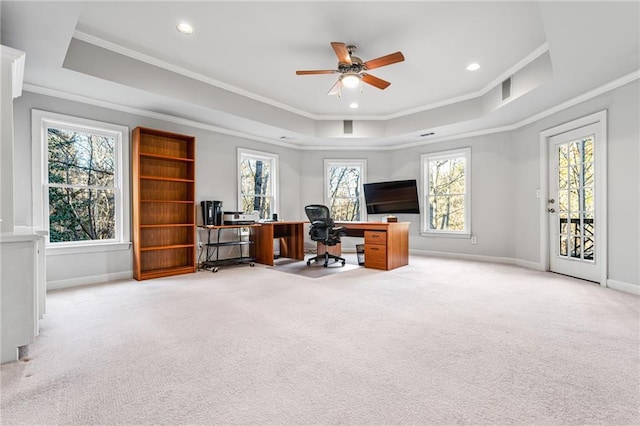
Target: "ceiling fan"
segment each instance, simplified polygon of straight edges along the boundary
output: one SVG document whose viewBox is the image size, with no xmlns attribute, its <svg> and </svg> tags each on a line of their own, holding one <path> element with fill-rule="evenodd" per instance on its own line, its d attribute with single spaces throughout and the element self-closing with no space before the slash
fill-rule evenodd
<svg viewBox="0 0 640 426">
<path fill-rule="evenodd" d="M 379 78 L 365 72 L 366 71 L 400 62 L 404 61 L 405 58 L 401 52 L 397 52 L 364 62 L 359 58 L 353 55 L 356 49 L 356 46 L 338 42 L 331 42 L 331 45 L 338 58 L 338 69 L 334 70 L 300 70 L 296 71 L 296 75 L 328 74 L 340 73 L 340 77 L 327 94 L 341 96 L 341 87 L 356 87 L 362 82 L 369 84 L 382 90 L 386 89 L 391 83 Z"/>
</svg>

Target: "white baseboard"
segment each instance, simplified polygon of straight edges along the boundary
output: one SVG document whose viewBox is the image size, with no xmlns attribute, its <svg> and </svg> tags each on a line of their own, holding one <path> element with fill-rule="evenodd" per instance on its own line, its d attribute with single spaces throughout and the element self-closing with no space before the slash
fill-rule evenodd
<svg viewBox="0 0 640 426">
<path fill-rule="evenodd" d="M 105 283 L 118 280 L 129 279 L 133 278 L 133 271 L 124 271 L 122 272 L 98 275 L 52 281 L 47 282 L 46 286 L 47 290 L 53 290 L 95 284 Z"/>
<path fill-rule="evenodd" d="M 545 271 L 545 269 L 542 264 L 541 264 L 537 262 L 533 262 L 520 259 L 514 259 L 514 263 L 515 265 L 529 269 L 541 271 Z"/>
<path fill-rule="evenodd" d="M 509 264 L 516 265 L 516 260 L 512 258 L 502 257 L 467 254 L 447 252 L 432 251 L 422 250 L 413 250 L 409 250 L 411 255 L 419 255 L 452 258 L 466 260 L 486 262 L 494 263 Z"/>
<path fill-rule="evenodd" d="M 610 279 L 607 279 L 607 287 L 613 289 L 633 294 L 640 295 L 640 286 L 638 285 Z"/>
</svg>

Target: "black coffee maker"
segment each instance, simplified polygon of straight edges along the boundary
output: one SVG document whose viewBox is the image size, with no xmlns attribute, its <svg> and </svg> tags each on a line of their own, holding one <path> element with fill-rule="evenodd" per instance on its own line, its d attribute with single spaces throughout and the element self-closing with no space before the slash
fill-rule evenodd
<svg viewBox="0 0 640 426">
<path fill-rule="evenodd" d="M 223 224 L 223 218 L 222 201 L 206 200 L 208 201 L 201 201 L 203 225 L 208 226 L 217 226 Z"/>
</svg>

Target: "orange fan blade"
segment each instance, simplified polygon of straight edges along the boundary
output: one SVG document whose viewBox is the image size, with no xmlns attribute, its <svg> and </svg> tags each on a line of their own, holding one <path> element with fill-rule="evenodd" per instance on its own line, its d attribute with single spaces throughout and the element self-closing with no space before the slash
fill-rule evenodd
<svg viewBox="0 0 640 426">
<path fill-rule="evenodd" d="M 338 58 L 340 64 L 341 63 L 351 65 L 352 63 L 350 56 L 346 47 L 345 43 L 335 42 L 331 42 L 331 46 L 332 46 Z"/>
<path fill-rule="evenodd" d="M 338 95 L 338 97 L 341 97 L 341 90 L 340 92 L 341 86 L 341 82 L 339 79 L 332 87 L 327 94 L 328 95 Z"/>
<path fill-rule="evenodd" d="M 366 74 L 362 74 L 362 81 L 363 81 L 368 84 L 372 85 L 382 90 L 386 89 L 391 83 L 381 79 L 372 75 L 368 74 L 364 73 Z"/>
<path fill-rule="evenodd" d="M 396 52 L 391 54 L 371 60 L 364 63 L 365 67 L 369 70 L 396 63 L 404 61 L 405 58 L 401 52 Z"/>
<path fill-rule="evenodd" d="M 300 71 L 296 71 L 296 75 L 305 75 L 324 74 L 332 74 L 338 72 L 335 70 L 306 70 Z"/>
</svg>

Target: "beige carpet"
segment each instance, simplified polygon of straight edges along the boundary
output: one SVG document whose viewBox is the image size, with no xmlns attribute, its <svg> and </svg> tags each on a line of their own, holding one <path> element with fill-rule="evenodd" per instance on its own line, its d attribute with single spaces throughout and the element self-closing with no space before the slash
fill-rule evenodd
<svg viewBox="0 0 640 426">
<path fill-rule="evenodd" d="M 316 279 L 260 265 L 223 268 L 215 274 L 208 272 L 142 282 L 131 281 L 51 292 L 41 335 L 29 351 L 30 361 L 2 365 L 1 424 L 167 424 L 552 424 L 592 424 L 623 425 L 640 424 L 640 298 L 570 278 L 508 266 L 412 256 L 410 266 L 387 272 L 361 268 Z"/>
</svg>

